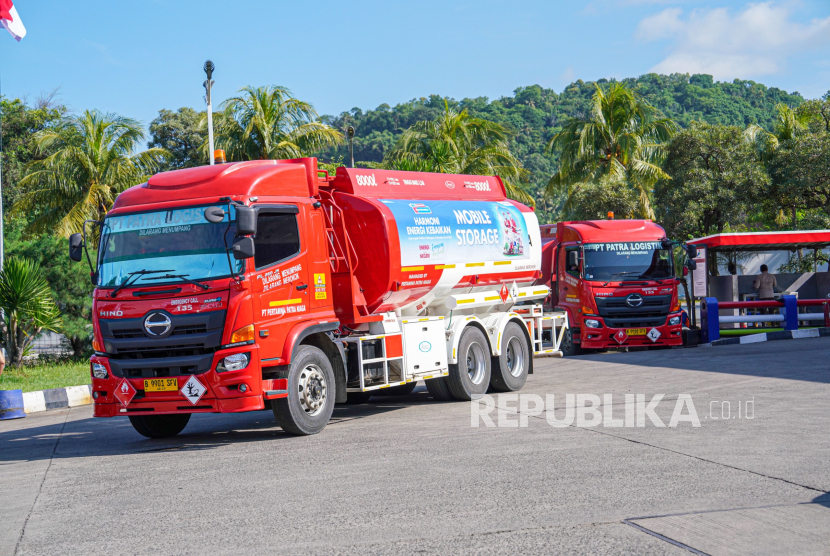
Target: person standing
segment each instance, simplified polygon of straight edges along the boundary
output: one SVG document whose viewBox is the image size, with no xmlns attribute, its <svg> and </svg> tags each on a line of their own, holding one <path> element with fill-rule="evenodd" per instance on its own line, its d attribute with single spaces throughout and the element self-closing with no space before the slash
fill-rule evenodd
<svg viewBox="0 0 830 556">
<path fill-rule="evenodd" d="M 765 263 L 760 266 L 761 273 L 756 278 L 753 284 L 753 288 L 758 290 L 758 294 L 759 300 L 774 300 L 775 289 L 778 287 L 776 277 L 768 272 L 768 267 Z M 760 313 L 764 315 L 774 314 L 775 309 L 769 308 L 762 308 Z"/>
</svg>

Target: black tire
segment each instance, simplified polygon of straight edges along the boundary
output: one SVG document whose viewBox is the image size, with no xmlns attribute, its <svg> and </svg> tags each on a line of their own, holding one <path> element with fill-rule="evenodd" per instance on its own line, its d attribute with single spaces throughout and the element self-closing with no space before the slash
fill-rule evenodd
<svg viewBox="0 0 830 556">
<path fill-rule="evenodd" d="M 373 392 L 374 396 L 399 396 L 410 395 L 417 385 L 416 380 L 405 384 L 382 389 Z"/>
<path fill-rule="evenodd" d="M 511 392 L 520 390 L 526 382 L 528 375 L 531 355 L 527 340 L 521 326 L 514 322 L 509 322 L 501 336 L 500 355 L 492 358 L 492 368 L 490 382 L 492 389 L 499 392 Z"/>
<path fill-rule="evenodd" d="M 454 399 L 447 383 L 447 377 L 440 377 L 431 379 L 425 380 L 425 384 L 429 393 L 434 400 L 443 402 L 446 401 L 453 401 Z"/>
<path fill-rule="evenodd" d="M 563 356 L 567 357 L 581 355 L 584 353 L 581 347 L 573 342 L 572 329 L 568 328 L 566 330 L 560 345 L 560 350 L 563 352 Z"/>
<path fill-rule="evenodd" d="M 129 416 L 129 420 L 136 431 L 143 436 L 150 438 L 166 438 L 176 436 L 185 428 L 189 421 L 191 414 L 174 414 L 172 415 Z"/>
<path fill-rule="evenodd" d="M 347 392 L 347 398 L 345 404 L 350 405 L 358 405 L 367 403 L 372 396 L 375 395 L 375 391 L 368 392 Z"/>
<path fill-rule="evenodd" d="M 278 424 L 285 432 L 295 435 L 310 435 L 318 433 L 327 425 L 333 411 L 336 397 L 334 372 L 329 361 L 323 351 L 313 346 L 301 345 L 294 356 L 288 372 L 288 397 L 272 400 L 273 413 Z"/>
<path fill-rule="evenodd" d="M 447 384 L 454 398 L 460 401 L 468 401 L 479 398 L 485 394 L 490 384 L 491 370 L 491 352 L 487 338 L 481 330 L 474 326 L 468 326 L 462 333 L 458 349 L 458 364 L 449 365 L 449 374 L 447 378 Z"/>
</svg>

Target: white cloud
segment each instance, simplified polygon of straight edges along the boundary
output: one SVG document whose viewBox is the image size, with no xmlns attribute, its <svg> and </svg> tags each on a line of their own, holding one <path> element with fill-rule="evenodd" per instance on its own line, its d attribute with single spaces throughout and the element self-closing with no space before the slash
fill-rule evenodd
<svg viewBox="0 0 830 556">
<path fill-rule="evenodd" d="M 789 56 L 830 44 L 830 17 L 802 23 L 793 21 L 789 8 L 771 2 L 746 4 L 737 14 L 725 8 L 692 11 L 686 16 L 680 8 L 668 8 L 641 21 L 636 29 L 636 37 L 645 42 L 667 40 L 672 41 L 669 55 L 651 69 L 656 73 L 708 73 L 719 79 L 746 78 L 778 73 L 784 67 Z"/>
</svg>

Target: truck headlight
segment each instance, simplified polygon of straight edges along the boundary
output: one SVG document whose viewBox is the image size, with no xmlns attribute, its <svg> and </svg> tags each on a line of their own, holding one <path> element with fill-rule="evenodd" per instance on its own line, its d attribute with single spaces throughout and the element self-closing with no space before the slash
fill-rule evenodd
<svg viewBox="0 0 830 556">
<path fill-rule="evenodd" d="M 669 319 L 668 324 L 671 325 L 676 325 L 680 324 L 681 320 L 681 316 L 674 316 Z"/>
<path fill-rule="evenodd" d="M 103 365 L 97 362 L 92 364 L 92 374 L 94 378 L 103 379 L 108 378 L 108 373 L 107 368 Z"/>
<path fill-rule="evenodd" d="M 250 361 L 250 357 L 248 353 L 237 353 L 224 358 L 217 364 L 216 372 L 237 371 L 246 368 Z"/>
<path fill-rule="evenodd" d="M 586 319 L 585 318 L 584 323 L 587 328 L 599 328 L 602 326 L 601 325 L 599 321 L 594 319 Z"/>
</svg>

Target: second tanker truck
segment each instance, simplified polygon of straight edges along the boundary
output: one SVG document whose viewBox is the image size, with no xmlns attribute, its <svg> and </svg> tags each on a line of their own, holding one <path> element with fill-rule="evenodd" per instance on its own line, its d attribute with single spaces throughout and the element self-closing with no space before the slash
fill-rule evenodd
<svg viewBox="0 0 830 556">
<path fill-rule="evenodd" d="M 565 312 L 544 312 L 542 302 L 551 292 L 542 282 L 542 240 L 536 216 L 529 208 L 507 198 L 499 177 L 338 168 L 335 177 L 318 170 L 315 158 L 231 163 L 160 173 L 120 194 L 104 222 L 90 222 L 84 233 L 70 237 L 70 258 L 83 260 L 88 238 L 99 237 L 97 262 L 88 259 L 94 279 L 92 385 L 95 417 L 127 416 L 136 430 L 147 437 L 170 437 L 182 431 L 193 413 L 256 411 L 270 404 L 278 424 L 290 434 L 317 434 L 328 422 L 335 404 L 390 388 L 408 392 L 422 379 L 435 400 L 471 400 L 491 389 L 510 392 L 520 389 L 533 369 L 533 355 L 562 355 L 558 345 L 568 328 Z"/>
<path fill-rule="evenodd" d="M 678 288 L 680 282 L 675 276 L 673 248 L 676 243 L 668 240 L 663 228 L 649 220 L 608 220 L 562 222 L 541 227 L 543 249 L 542 262 L 543 282 L 551 288 L 551 295 L 544 302 L 547 311 L 566 311 L 568 327 L 560 344 L 565 356 L 576 355 L 585 351 L 613 348 L 660 348 L 682 345 L 682 319 Z"/>
</svg>

